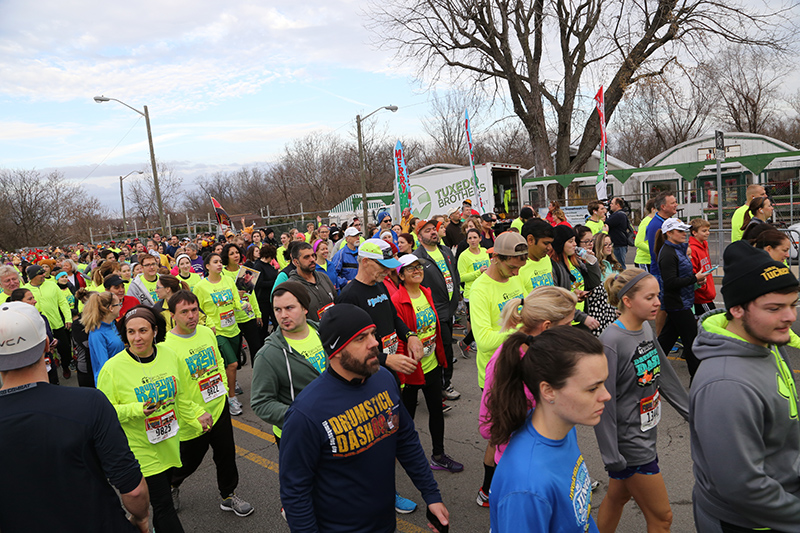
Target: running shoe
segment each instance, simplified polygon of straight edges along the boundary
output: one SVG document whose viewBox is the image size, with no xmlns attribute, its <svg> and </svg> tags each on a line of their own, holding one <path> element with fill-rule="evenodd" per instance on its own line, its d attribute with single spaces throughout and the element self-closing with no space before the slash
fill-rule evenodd
<svg viewBox="0 0 800 533">
<path fill-rule="evenodd" d="M 178 487 L 172 487 L 171 489 L 171 493 L 173 504 L 175 511 L 179 511 L 180 509 L 180 498 L 179 494 L 180 490 Z"/>
<path fill-rule="evenodd" d="M 282 507 L 281 506 L 280 513 L 281 515 L 284 520 L 284 521 L 288 521 L 287 520 L 284 508 Z"/>
<path fill-rule="evenodd" d="M 442 405 L 442 412 L 445 413 L 450 412 L 448 411 L 452 410 L 452 406 L 447 405 L 443 400 Z"/>
<path fill-rule="evenodd" d="M 417 504 L 411 500 L 402 497 L 396 492 L 395 499 L 395 509 L 398 514 L 408 514 L 413 512 L 417 509 Z"/>
<path fill-rule="evenodd" d="M 463 340 L 459 340 L 458 342 L 458 346 L 462 353 L 462 357 L 466 359 L 469 358 L 469 352 L 471 348 L 471 347 L 466 344 Z"/>
<path fill-rule="evenodd" d="M 242 392 L 244 392 L 237 380 L 235 386 L 235 394 L 239 395 L 244 393 Z"/>
<path fill-rule="evenodd" d="M 457 473 L 463 471 L 464 467 L 461 463 L 457 462 L 446 454 L 442 454 L 438 459 L 436 456 L 431 456 L 429 465 L 432 470 L 445 470 L 453 473 Z"/>
<path fill-rule="evenodd" d="M 451 385 L 446 388 L 442 390 L 442 395 L 445 400 L 457 400 L 462 396 L 459 392 L 454 389 L 452 385 Z"/>
<path fill-rule="evenodd" d="M 62 374 L 65 379 L 69 379 L 71 375 L 71 372 L 69 366 L 62 366 Z"/>
<path fill-rule="evenodd" d="M 223 500 L 220 504 L 220 509 L 224 511 L 232 511 L 238 516 L 243 517 L 248 516 L 254 512 L 252 505 L 238 497 L 237 495 L 233 494 Z"/>
<path fill-rule="evenodd" d="M 489 508 L 489 498 L 487 494 L 483 491 L 481 486 L 479 490 L 476 501 L 477 501 L 477 504 L 481 507 Z"/>
<path fill-rule="evenodd" d="M 229 397 L 228 399 L 230 414 L 233 416 L 240 416 L 243 412 L 241 404 L 236 397 Z"/>
</svg>

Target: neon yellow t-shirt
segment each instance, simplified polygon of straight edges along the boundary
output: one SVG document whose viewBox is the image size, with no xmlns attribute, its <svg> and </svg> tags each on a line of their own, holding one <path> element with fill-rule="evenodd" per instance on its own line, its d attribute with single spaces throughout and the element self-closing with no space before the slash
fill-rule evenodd
<svg viewBox="0 0 800 533">
<path fill-rule="evenodd" d="M 748 203 L 736 209 L 733 214 L 731 220 L 731 242 L 735 242 L 742 239 L 744 231 L 741 227 L 744 222 L 744 218 L 749 207 Z"/>
<path fill-rule="evenodd" d="M 276 259 L 278 263 L 281 270 L 287 266 L 289 261 L 284 258 L 284 253 L 287 249 L 283 246 L 277 247 L 276 255 Z"/>
<path fill-rule="evenodd" d="M 552 269 L 552 262 L 550 256 L 546 255 L 537 262 L 529 258 L 526 263 L 519 271 L 519 277 L 522 283 L 525 295 L 528 295 L 535 288 L 542 286 L 553 286 Z"/>
<path fill-rule="evenodd" d="M 214 329 L 216 335 L 231 338 L 236 337 L 240 332 L 235 317 L 235 309 L 241 309 L 241 301 L 237 290 L 231 278 L 223 275 L 218 283 L 212 283 L 207 277 L 195 286 L 194 293 L 198 298 L 200 308 L 206 316 L 206 325 Z"/>
<path fill-rule="evenodd" d="M 602 232 L 605 222 L 601 220 L 599 221 L 594 221 L 591 219 L 587 219 L 584 225 L 591 229 L 593 235 Z"/>
<path fill-rule="evenodd" d="M 243 324 L 255 318 L 261 318 L 262 315 L 260 309 L 257 299 L 252 292 L 245 291 L 240 296 L 242 303 L 242 310 L 235 310 L 235 317 L 237 324 Z M 236 284 L 237 277 L 239 271 L 233 272 L 225 268 L 222 273 L 233 281 L 234 287 Z M 249 302 L 251 310 L 245 311 L 244 309 Z"/>
<path fill-rule="evenodd" d="M 438 247 L 433 250 L 427 250 L 428 253 L 442 273 L 444 277 L 449 296 L 452 300 L 452 296 L 454 289 L 454 285 L 452 275 L 442 254 Z"/>
<path fill-rule="evenodd" d="M 435 352 L 436 332 L 436 316 L 427 299 L 421 292 L 417 298 L 410 298 L 416 315 L 416 331 L 418 338 L 422 343 L 424 348 L 425 354 L 420 362 L 423 373 L 427 373 L 435 369 L 438 365 Z"/>
<path fill-rule="evenodd" d="M 523 225 L 524 224 L 521 218 L 517 217 L 519 218 L 514 219 L 511 224 L 510 227 L 512 230 L 516 228 L 517 232 L 521 233 Z"/>
<path fill-rule="evenodd" d="M 144 275 L 138 277 L 147 291 L 148 290 L 153 301 L 153 302 L 157 302 L 159 299 L 156 292 L 156 284 L 158 279 L 158 275 L 156 275 L 156 279 L 151 282 L 145 279 Z"/>
<path fill-rule="evenodd" d="M 634 264 L 641 264 L 650 265 L 651 262 L 651 258 L 649 250 L 649 245 L 646 239 L 646 231 L 649 224 L 653 218 L 652 216 L 647 216 L 640 222 L 635 239 L 636 254 L 634 260 Z"/>
<path fill-rule="evenodd" d="M 196 273 L 192 271 L 186 279 L 180 274 L 177 276 L 179 280 L 186 282 L 192 292 L 195 286 L 203 279 Z"/>
<path fill-rule="evenodd" d="M 193 426 L 198 430 L 203 431 L 197 419 L 206 412 L 201 407 L 192 401 L 186 381 L 181 378 L 177 354 L 163 343 L 156 346 L 156 356 L 151 363 L 139 363 L 126 351 L 122 351 L 107 361 L 99 372 L 97 386 L 107 397 L 116 410 L 121 425 L 126 435 L 131 449 L 140 465 L 143 475 L 147 477 L 163 472 L 173 467 L 181 466 L 179 433 Z M 144 404 L 148 402 L 161 402 L 160 407 L 149 416 L 144 416 Z"/>
<path fill-rule="evenodd" d="M 307 336 L 302 339 L 292 339 L 284 337 L 293 350 L 301 355 L 320 373 L 324 372 L 327 367 L 328 359 L 323 347 L 320 339 L 317 333 L 314 329 L 309 327 Z"/>
<path fill-rule="evenodd" d="M 470 300 L 470 311 L 472 330 L 474 334 L 477 347 L 476 361 L 478 369 L 478 384 L 482 389 L 484 385 L 486 367 L 492 355 L 513 330 L 500 331 L 500 315 L 507 302 L 516 300 L 516 306 L 521 303 L 518 299 L 523 298 L 524 292 L 521 279 L 517 276 L 512 277 L 503 283 L 493 280 L 489 275 L 482 275 L 473 283 Z"/>
<path fill-rule="evenodd" d="M 573 281 L 570 289 L 572 292 L 585 290 L 585 283 L 584 278 L 580 270 L 576 267 L 570 262 L 569 267 L 571 275 L 576 279 Z M 585 301 L 581 301 L 576 304 L 576 310 L 584 311 L 585 306 Z"/>
<path fill-rule="evenodd" d="M 469 300 L 472 286 L 474 281 L 483 273 L 479 270 L 483 266 L 489 267 L 490 263 L 490 258 L 486 249 L 481 247 L 478 254 L 474 254 L 469 248 L 463 251 L 459 257 L 457 266 L 459 271 L 460 279 L 465 285 L 463 296 L 465 300 Z"/>
<path fill-rule="evenodd" d="M 198 324 L 196 331 L 192 336 L 186 337 L 168 332 L 163 344 L 175 352 L 181 372 L 186 372 L 181 377 L 187 384 L 190 397 L 192 401 L 206 410 L 213 418 L 215 424 L 227 406 L 228 387 L 224 363 L 218 347 L 216 337 L 210 328 Z M 182 428 L 179 434 L 180 441 L 190 440 L 202 435 L 202 429 L 193 427 Z"/>
</svg>

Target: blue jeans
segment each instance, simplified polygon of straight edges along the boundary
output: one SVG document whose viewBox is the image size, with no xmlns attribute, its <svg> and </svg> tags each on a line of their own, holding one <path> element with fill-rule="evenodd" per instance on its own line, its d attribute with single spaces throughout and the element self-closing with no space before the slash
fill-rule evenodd
<svg viewBox="0 0 800 533">
<path fill-rule="evenodd" d="M 621 263 L 623 267 L 626 267 L 626 258 L 628 246 L 614 246 L 613 251 L 616 258 Z"/>
</svg>

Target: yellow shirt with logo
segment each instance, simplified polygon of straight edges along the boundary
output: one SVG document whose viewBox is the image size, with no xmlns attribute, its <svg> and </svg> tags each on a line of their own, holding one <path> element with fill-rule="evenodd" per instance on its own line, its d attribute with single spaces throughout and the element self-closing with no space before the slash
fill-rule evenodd
<svg viewBox="0 0 800 533">
<path fill-rule="evenodd" d="M 524 292 L 527 296 L 534 289 L 541 286 L 553 286 L 552 269 L 552 265 L 551 258 L 546 254 L 541 260 L 535 261 L 529 258 L 526 263 L 519 271 L 519 277 L 523 285 Z"/>
<path fill-rule="evenodd" d="M 469 249 L 464 250 L 459 257 L 457 265 L 461 281 L 465 284 L 463 296 L 465 300 L 469 300 L 471 292 L 471 288 L 474 282 L 483 273 L 479 270 L 483 266 L 489 267 L 491 259 L 486 249 L 481 247 L 478 254 L 475 254 Z"/>
<path fill-rule="evenodd" d="M 198 325 L 193 335 L 186 337 L 169 331 L 163 344 L 175 352 L 177 360 L 187 384 L 191 400 L 211 414 L 215 423 L 220 419 L 223 409 L 227 407 L 228 386 L 224 363 L 218 347 L 216 337 L 211 329 L 202 325 Z M 179 436 L 181 441 L 190 440 L 202 435 L 202 428 L 190 427 L 181 429 Z"/>
<path fill-rule="evenodd" d="M 156 346 L 156 357 L 150 363 L 141 363 L 133 358 L 127 351 L 121 351 L 105 363 L 98 376 L 97 388 L 105 394 L 115 409 L 124 432 L 145 477 L 151 476 L 181 465 L 179 433 L 192 427 L 203 431 L 197 419 L 205 413 L 202 407 L 192 401 L 188 383 L 181 377 L 177 354 L 163 343 Z M 160 402 L 159 408 L 147 417 L 144 413 L 144 404 Z M 168 437 L 156 443 L 151 442 L 152 435 L 163 431 Z"/>
<path fill-rule="evenodd" d="M 416 331 L 418 338 L 422 343 L 425 350 L 425 354 L 420 362 L 423 373 L 427 373 L 435 369 L 438 365 L 438 361 L 435 353 L 436 331 L 436 316 L 425 295 L 421 293 L 417 298 L 410 298 L 416 315 Z"/>
<path fill-rule="evenodd" d="M 235 318 L 235 309 L 241 309 L 241 300 L 232 278 L 223 275 L 218 283 L 212 283 L 207 277 L 195 286 L 194 293 L 198 299 L 200 308 L 206 316 L 206 325 L 213 328 L 217 336 L 232 338 L 241 334 Z"/>
</svg>

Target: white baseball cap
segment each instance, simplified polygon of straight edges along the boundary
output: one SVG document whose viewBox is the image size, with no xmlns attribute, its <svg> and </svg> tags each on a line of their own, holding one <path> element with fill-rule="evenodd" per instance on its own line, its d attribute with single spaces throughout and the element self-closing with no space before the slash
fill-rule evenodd
<svg viewBox="0 0 800 533">
<path fill-rule="evenodd" d="M 345 237 L 349 237 L 361 235 L 361 231 L 357 228 L 352 226 L 346 229 L 344 235 Z"/>
<path fill-rule="evenodd" d="M 26 367 L 34 363 L 43 356 L 47 338 L 44 320 L 34 306 L 21 302 L 6 302 L 0 305 L 0 371 L 8 371 Z"/>
<path fill-rule="evenodd" d="M 688 231 L 692 228 L 690 225 L 684 223 L 681 219 L 677 218 L 667 218 L 662 224 L 661 230 L 663 234 L 673 230 Z"/>
</svg>

